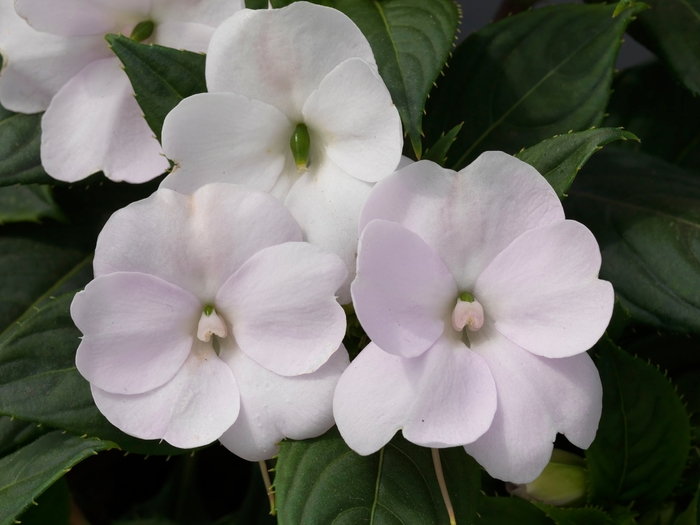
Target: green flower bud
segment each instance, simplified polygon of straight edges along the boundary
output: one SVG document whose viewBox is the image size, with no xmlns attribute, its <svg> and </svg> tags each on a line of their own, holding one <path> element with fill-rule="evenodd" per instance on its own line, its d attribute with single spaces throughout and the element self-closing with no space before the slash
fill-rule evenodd
<svg viewBox="0 0 700 525">
<path fill-rule="evenodd" d="M 155 27 L 153 21 L 147 20 L 139 23 L 135 26 L 130 36 L 131 39 L 137 42 L 142 42 L 149 38 L 153 34 Z"/>
<path fill-rule="evenodd" d="M 464 293 L 460 294 L 459 299 L 462 301 L 471 303 L 475 301 L 475 299 L 471 293 L 467 292 L 462 292 Z"/>
<path fill-rule="evenodd" d="M 290 145 L 297 168 L 299 172 L 303 172 L 307 167 L 309 162 L 310 138 L 307 126 L 300 122 L 296 127 L 290 141 Z"/>
</svg>

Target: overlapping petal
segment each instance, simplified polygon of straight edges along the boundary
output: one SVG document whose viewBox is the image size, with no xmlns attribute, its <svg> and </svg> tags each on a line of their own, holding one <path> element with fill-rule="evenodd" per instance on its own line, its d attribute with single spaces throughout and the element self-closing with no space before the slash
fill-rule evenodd
<svg viewBox="0 0 700 525">
<path fill-rule="evenodd" d="M 269 371 L 285 376 L 308 374 L 320 368 L 337 349 L 345 333 L 346 322 L 343 310 L 335 300 L 334 292 L 345 280 L 347 273 L 344 263 L 338 256 L 324 252 L 311 244 L 298 242 L 281 244 L 261 250 L 244 263 L 220 289 L 215 300 L 216 307 L 232 325 L 237 343 L 248 356 Z"/>
<path fill-rule="evenodd" d="M 157 25 L 152 36 L 153 43 L 163 46 L 200 53 L 206 53 L 215 28 L 204 24 L 174 21 L 162 23 Z"/>
<path fill-rule="evenodd" d="M 492 425 L 482 437 L 464 447 L 493 477 L 518 483 L 530 482 L 537 477 L 549 461 L 557 432 L 564 434 L 571 442 L 582 448 L 587 448 L 594 439 L 602 409 L 602 387 L 596 367 L 586 353 L 559 359 L 550 359 L 534 355 L 519 347 L 493 329 L 485 327 L 472 336 L 472 348 L 486 361 L 495 381 L 498 392 L 498 407 Z"/>
<path fill-rule="evenodd" d="M 141 394 L 131 395 L 111 394 L 92 385 L 92 394 L 97 406 L 110 422 L 128 434 L 143 439 L 163 439 L 174 446 L 182 448 L 193 448 L 206 445 L 217 439 L 231 426 L 239 415 L 240 397 L 235 377 L 229 366 L 220 359 L 209 344 L 199 343 L 196 351 L 191 353 L 181 368 L 171 380 L 159 388 Z"/>
<path fill-rule="evenodd" d="M 81 292 L 76 295 L 71 305 L 71 317 L 84 335 L 77 352 L 76 363 L 79 372 L 93 385 L 105 391 L 117 394 L 140 394 L 161 386 L 171 379 L 182 366 L 193 347 L 197 321 L 202 309 L 201 303 L 190 293 L 153 276 L 139 273 L 114 273 L 96 278 Z"/>
<path fill-rule="evenodd" d="M 150 0 L 152 4 L 150 15 L 158 25 L 173 22 L 188 22 L 212 27 L 216 27 L 222 22 L 240 10 L 245 8 L 244 0 Z"/>
<path fill-rule="evenodd" d="M 241 407 L 237 420 L 220 438 L 221 443 L 238 456 L 251 461 L 257 461 L 273 457 L 279 450 L 278 444 L 284 437 L 299 440 L 320 436 L 334 424 L 332 409 L 333 393 L 338 379 L 349 363 L 347 352 L 342 345 L 322 367 L 313 373 L 294 377 L 283 377 L 266 370 L 237 348 L 221 353 L 221 357 L 226 361 L 233 371 L 240 389 Z"/>
<path fill-rule="evenodd" d="M 354 307 L 358 317 L 369 337 L 386 352 L 408 358 L 418 356 L 428 349 L 442 335 L 458 294 L 455 282 L 446 266 L 434 252 L 418 235 L 399 224 L 381 220 L 373 220 L 364 230 L 361 236 L 356 278 L 351 287 Z"/>
<path fill-rule="evenodd" d="M 303 2 L 298 2 L 279 10 L 244 10 L 237 13 L 223 23 L 212 39 L 207 57 L 206 76 L 209 92 L 231 92 L 275 106 L 295 122 L 302 121 L 302 108 L 309 95 L 318 88 L 323 78 L 344 60 L 355 56 L 375 67 L 373 54 L 367 41 L 355 24 L 345 15 L 336 10 Z"/>
<path fill-rule="evenodd" d="M 421 356 L 408 359 L 386 353 L 372 342 L 358 355 L 339 380 L 334 399 L 334 415 L 341 434 L 350 447 L 360 454 L 367 455 L 377 451 L 388 442 L 399 429 L 403 429 L 403 435 L 410 441 L 420 445 L 434 447 L 449 447 L 472 442 L 488 430 L 496 410 L 496 389 L 487 364 L 478 354 L 469 350 L 458 340 L 443 338 Z"/>
<path fill-rule="evenodd" d="M 614 292 L 611 283 L 597 279 L 602 257 L 598 245 L 592 233 L 582 224 L 572 221 L 559 221 L 524 233 L 500 253 L 477 279 L 474 293 L 499 332 L 518 345 L 538 355 L 555 358 L 566 357 L 586 351 L 602 336 L 609 322 L 614 302 Z"/>
</svg>

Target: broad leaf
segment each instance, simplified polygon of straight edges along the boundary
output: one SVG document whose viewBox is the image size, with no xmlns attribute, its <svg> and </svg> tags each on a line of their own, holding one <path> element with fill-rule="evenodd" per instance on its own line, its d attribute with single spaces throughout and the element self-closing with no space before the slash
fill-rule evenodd
<svg viewBox="0 0 700 525">
<path fill-rule="evenodd" d="M 595 348 L 597 365 L 603 386 L 603 412 L 595 441 L 586 452 L 590 478 L 591 500 L 598 503 L 642 501 L 646 504 L 663 501 L 672 491 L 680 479 L 684 469 L 690 445 L 690 427 L 686 411 L 672 384 L 657 368 L 628 354 L 604 337 Z"/>
<path fill-rule="evenodd" d="M 404 525 L 424 525 L 430 523 L 449 523 L 447 513 L 434 470 L 430 449 L 415 446 L 398 436 L 380 451 L 372 455 L 363 457 L 350 450 L 335 428 L 322 437 L 299 442 L 287 441 L 282 443 L 276 467 L 275 486 L 279 525 L 306 525 L 318 523 L 333 523 L 339 525 L 353 525 L 357 523 L 400 523 Z M 460 501 L 452 497 L 458 522 L 470 523 L 475 509 L 465 509 L 457 505 L 463 500 L 466 506 L 477 498 L 478 484 L 474 486 L 474 471 L 479 472 L 462 451 L 441 459 L 444 466 L 464 459 L 467 466 L 462 478 L 453 475 L 460 467 L 450 465 L 450 489 L 460 496 Z M 462 488 L 456 488 L 455 483 L 464 484 Z"/>
<path fill-rule="evenodd" d="M 23 525 L 72 525 L 69 523 L 71 512 L 71 496 L 65 478 L 61 478 L 54 483 L 42 494 L 36 500 L 35 505 L 33 505 L 17 519 Z"/>
<path fill-rule="evenodd" d="M 612 282 L 619 298 L 635 320 L 683 332 L 700 332 L 700 178 L 647 155 L 612 148 L 601 152 L 590 160 L 569 191 L 569 198 L 564 201 L 568 216 L 586 224 L 596 234 L 603 256 L 601 277 Z"/>
<path fill-rule="evenodd" d="M 557 525 L 613 525 L 613 520 L 610 515 L 601 510 L 593 508 L 567 509 L 536 503 L 534 504 L 539 508 Z"/>
<path fill-rule="evenodd" d="M 444 166 L 447 160 L 447 156 L 450 149 L 462 127 L 462 123 L 453 128 L 448 132 L 440 137 L 430 149 L 426 151 L 425 155 L 423 157 L 424 160 L 430 160 L 442 166 Z"/>
<path fill-rule="evenodd" d="M 601 124 L 610 94 L 614 69 L 621 38 L 627 26 L 645 5 L 636 3 L 613 19 L 614 6 L 566 4 L 529 11 L 504 19 L 470 35 L 458 48 L 450 62 L 445 78 L 439 80 L 437 89 L 428 103 L 425 130 L 428 142 L 434 141 L 445 131 L 462 122 L 464 126 L 449 154 L 448 166 L 460 169 L 486 150 L 500 150 L 516 152 L 558 134 L 589 129 Z"/>
<path fill-rule="evenodd" d="M 536 168 L 550 183 L 560 198 L 564 197 L 579 171 L 592 155 L 606 144 L 619 140 L 639 140 L 635 135 L 621 129 L 611 128 L 601 128 L 556 136 L 524 150 L 518 153 L 516 157 Z"/>
<path fill-rule="evenodd" d="M 37 183 L 44 184 L 57 182 L 46 174 L 41 164 L 40 155 L 41 129 L 41 119 L 43 114 L 26 114 L 14 113 L 0 106 L 0 186 Z"/>
<path fill-rule="evenodd" d="M 38 439 L 29 445 L 8 456 L 0 459 L 0 525 L 9 525 L 14 523 L 15 518 L 32 505 L 32 501 L 42 493 L 54 482 L 60 478 L 74 465 L 99 451 L 114 448 L 113 444 L 95 439 L 84 439 L 55 431 Z"/>
<path fill-rule="evenodd" d="M 205 55 L 182 50 L 177 50 L 161 46 L 142 44 L 124 36 L 109 34 L 106 38 L 112 50 L 120 59 L 135 91 L 136 99 L 144 113 L 145 118 L 156 137 L 160 140 L 163 122 L 167 114 L 183 99 L 192 95 L 207 91 L 204 73 Z"/>
<path fill-rule="evenodd" d="M 0 224 L 16 222 L 38 222 L 43 218 L 63 219 L 63 215 L 53 199 L 52 191 L 49 186 L 32 184 L 20 186 L 0 187 Z"/>
<path fill-rule="evenodd" d="M 697 492 L 686 509 L 681 513 L 677 517 L 673 524 L 674 525 L 698 525 L 700 521 L 699 502 L 700 504 L 700 488 L 698 488 Z"/>
<path fill-rule="evenodd" d="M 546 516 L 545 513 L 532 504 L 524 500 L 513 497 L 481 497 L 478 512 L 478 519 L 474 521 L 475 525 L 554 525 L 553 521 Z"/>
<path fill-rule="evenodd" d="M 81 334 L 71 320 L 69 309 L 73 294 L 68 294 L 56 299 L 49 299 L 21 320 L 21 324 L 5 332 L 0 338 L 0 414 L 7 415 L 65 430 L 78 435 L 85 435 L 115 442 L 124 450 L 145 454 L 176 454 L 182 451 L 163 442 L 140 440 L 122 433 L 107 421 L 94 404 L 88 383 L 78 372 L 75 366 L 75 356 Z"/>
<path fill-rule="evenodd" d="M 38 425 L 35 423 L 27 422 L 11 418 L 3 415 L 0 419 L 0 458 L 33 441 L 37 438 L 51 430 Z"/>
</svg>

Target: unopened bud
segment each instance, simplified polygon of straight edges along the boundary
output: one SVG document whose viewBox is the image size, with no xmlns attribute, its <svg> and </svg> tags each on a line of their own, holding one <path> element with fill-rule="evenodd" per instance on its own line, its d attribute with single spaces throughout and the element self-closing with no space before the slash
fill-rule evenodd
<svg viewBox="0 0 700 525">
<path fill-rule="evenodd" d="M 310 138 L 307 126 L 300 122 L 296 127 L 290 141 L 290 145 L 297 168 L 298 172 L 302 172 L 306 170 L 309 162 L 310 142 Z"/>
<path fill-rule="evenodd" d="M 154 22 L 149 20 L 138 23 L 134 28 L 130 36 L 131 39 L 137 42 L 142 42 L 149 38 L 153 34 L 155 27 Z"/>
</svg>

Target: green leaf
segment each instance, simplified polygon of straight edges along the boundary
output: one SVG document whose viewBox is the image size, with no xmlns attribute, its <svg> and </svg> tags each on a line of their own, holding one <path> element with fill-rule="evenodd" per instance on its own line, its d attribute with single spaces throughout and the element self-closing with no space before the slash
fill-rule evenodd
<svg viewBox="0 0 700 525">
<path fill-rule="evenodd" d="M 124 450 L 144 454 L 176 454 L 184 452 L 163 442 L 141 440 L 124 434 L 106 420 L 94 404 L 88 383 L 78 372 L 75 366 L 75 355 L 81 334 L 72 321 L 69 309 L 73 294 L 68 294 L 55 299 L 47 299 L 41 307 L 36 307 L 18 323 L 0 336 L 0 415 L 7 415 L 65 430 L 77 435 L 88 435 L 117 443 Z"/>
<path fill-rule="evenodd" d="M 550 183 L 560 198 L 564 197 L 579 171 L 592 155 L 608 143 L 619 140 L 639 140 L 635 135 L 621 129 L 611 128 L 601 128 L 555 136 L 531 147 L 523 150 L 516 155 L 517 158 L 535 167 Z"/>
<path fill-rule="evenodd" d="M 682 476 L 690 445 L 690 427 L 686 411 L 672 384 L 658 369 L 626 353 L 605 337 L 595 346 L 596 360 L 603 387 L 603 411 L 595 441 L 586 452 L 590 478 L 591 500 L 598 503 L 623 503 L 635 500 L 648 504 L 663 501 L 672 491 Z"/>
<path fill-rule="evenodd" d="M 95 439 L 84 439 L 54 431 L 38 439 L 29 445 L 8 456 L 0 459 L 0 525 L 11 525 L 16 517 L 32 505 L 32 501 L 45 491 L 49 486 L 64 475 L 71 467 L 97 452 L 114 448 L 113 444 Z"/>
<path fill-rule="evenodd" d="M 621 126 L 632 131 L 641 139 L 641 143 L 626 143 L 625 147 L 655 155 L 669 162 L 685 168 L 700 171 L 700 98 L 694 96 L 674 80 L 663 65 L 657 61 L 625 70 L 615 80 L 613 93 L 608 109 L 609 115 L 605 121 L 605 125 L 617 127 Z"/>
<path fill-rule="evenodd" d="M 266 0 L 245 0 L 245 5 L 247 9 L 266 9 L 268 6 L 268 1 Z"/>
<path fill-rule="evenodd" d="M 652 8 L 639 16 L 639 21 L 630 28 L 630 34 L 637 40 L 658 55 L 669 67 L 677 78 L 690 90 L 696 94 L 700 94 L 700 0 L 646 0 Z"/>
<path fill-rule="evenodd" d="M 0 225 L 13 222 L 39 222 L 41 218 L 51 218 L 59 220 L 64 219 L 64 215 L 54 201 L 50 186 L 33 184 L 20 186 L 0 187 Z"/>
<path fill-rule="evenodd" d="M 23 421 L 4 416 L 0 417 L 0 458 L 33 441 L 37 438 L 51 430 L 40 426 L 34 423 Z"/>
<path fill-rule="evenodd" d="M 106 39 L 112 50 L 121 61 L 135 91 L 136 99 L 144 113 L 145 118 L 156 137 L 160 140 L 163 122 L 166 116 L 182 99 L 198 93 L 206 92 L 206 85 L 204 73 L 205 55 L 182 50 L 178 50 L 156 45 L 139 43 L 122 35 L 108 34 Z"/>
<path fill-rule="evenodd" d="M 593 508 L 585 508 L 573 509 L 561 508 L 538 503 L 533 504 L 541 509 L 556 525 L 613 525 L 613 520 L 610 515 L 601 510 Z"/>
<path fill-rule="evenodd" d="M 61 478 L 51 485 L 36 501 L 36 505 L 32 506 L 17 519 L 23 525 L 69 525 L 69 521 L 71 512 L 70 493 L 65 478 Z"/>
<path fill-rule="evenodd" d="M 700 178 L 657 159 L 638 153 L 611 148 L 601 152 L 590 160 L 570 190 L 568 199 L 564 201 L 568 216 L 586 224 L 597 237 L 603 256 L 601 277 L 612 282 L 623 306 L 629 310 L 633 320 L 684 332 L 700 333 Z"/>
<path fill-rule="evenodd" d="M 540 510 L 532 504 L 524 500 L 512 497 L 482 497 L 479 504 L 478 518 L 474 523 L 477 525 L 554 525 L 552 521 Z"/>
<path fill-rule="evenodd" d="M 445 78 L 438 81 L 438 88 L 429 100 L 424 128 L 429 142 L 437 139 L 443 131 L 464 121 L 464 126 L 451 150 L 447 165 L 459 170 L 485 150 L 517 151 L 559 134 L 588 129 L 601 124 L 609 98 L 616 58 L 624 31 L 636 14 L 645 8 L 643 4 L 635 4 L 613 19 L 614 6 L 566 4 L 538 9 L 504 19 L 470 35 L 458 48 L 450 62 Z"/>
<path fill-rule="evenodd" d="M 409 525 L 421 525 L 448 522 L 447 512 L 436 477 L 430 449 L 415 446 L 398 436 L 379 452 L 364 458 L 350 450 L 335 428 L 317 439 L 293 442 L 288 440 L 282 443 L 276 467 L 275 486 L 279 525 L 305 525 L 331 522 L 337 525 L 353 525 L 359 523 L 387 523 Z M 464 503 L 452 497 L 458 522 L 468 523 L 475 509 L 463 509 L 464 504 L 475 500 L 479 488 L 474 486 L 473 463 L 467 463 L 462 472 L 466 479 L 460 480 L 457 474 L 461 467 L 450 468 L 451 487 Z M 450 452 L 443 462 L 445 466 L 465 453 Z M 454 483 L 466 483 L 460 488 L 455 487 Z"/>
<path fill-rule="evenodd" d="M 430 149 L 426 151 L 425 155 L 423 156 L 423 160 L 430 160 L 437 163 L 441 166 L 444 166 L 447 159 L 447 155 L 458 134 L 462 127 L 462 124 L 460 123 L 445 134 L 440 137 Z"/>
<path fill-rule="evenodd" d="M 699 503 L 700 499 L 700 486 L 698 490 L 688 506 L 682 513 L 680 513 L 674 522 L 674 525 L 697 525 L 700 521 Z"/>
<path fill-rule="evenodd" d="M 6 186 L 18 184 L 31 184 L 35 183 L 44 184 L 57 182 L 46 174 L 41 164 L 40 156 L 41 124 L 42 113 L 32 114 L 25 114 L 15 113 L 0 106 L 0 186 Z"/>
</svg>

